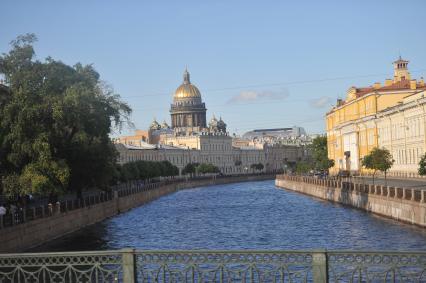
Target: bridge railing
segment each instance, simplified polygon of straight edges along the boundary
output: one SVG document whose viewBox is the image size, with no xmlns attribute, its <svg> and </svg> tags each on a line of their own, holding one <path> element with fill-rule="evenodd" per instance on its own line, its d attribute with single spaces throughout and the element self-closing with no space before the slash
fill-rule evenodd
<svg viewBox="0 0 426 283">
<path fill-rule="evenodd" d="M 255 251 L 251 250 L 241 251 L 142 251 L 129 249 L 114 251 L 80 252 L 46 253 L 10 254 L 0 254 L 0 282 L 154 282 L 249 282 L 253 283 L 270 282 L 312 282 L 316 283 L 333 282 L 426 282 L 426 252 L 377 252 L 331 251 L 322 250 L 314 251 Z"/>
<path fill-rule="evenodd" d="M 377 252 L 331 251 L 322 250 L 314 251 L 155 251 L 141 251 L 129 249 L 114 251 L 45 253 L 9 254 L 0 254 L 0 282 L 164 282 L 254 282 L 258 283 L 265 282 L 421 282 L 426 282 L 426 252 Z"/>
<path fill-rule="evenodd" d="M 385 198 L 391 198 L 412 201 L 422 203 L 426 203 L 426 189 L 410 188 L 405 188 L 389 186 L 366 184 L 355 182 L 349 178 L 345 178 L 341 180 L 337 179 L 329 178 L 325 178 L 321 179 L 313 177 L 307 176 L 279 175 L 276 175 L 276 179 L 281 180 L 286 180 L 290 181 L 301 182 L 322 186 L 329 188 L 337 188 L 348 191 L 354 191 L 358 193 L 363 193 L 372 195 L 381 196 Z"/>
</svg>

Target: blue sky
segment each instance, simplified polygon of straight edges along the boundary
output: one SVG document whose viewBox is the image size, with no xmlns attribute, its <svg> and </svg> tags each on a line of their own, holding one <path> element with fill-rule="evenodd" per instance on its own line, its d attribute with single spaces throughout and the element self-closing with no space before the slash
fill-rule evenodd
<svg viewBox="0 0 426 283">
<path fill-rule="evenodd" d="M 392 76 L 392 62 L 399 54 L 410 61 L 409 67 L 414 78 L 426 77 L 425 1 L 219 1 L 15 1 L 4 0 L 1 5 L 0 30 L 0 52 L 8 52 L 10 41 L 20 34 L 31 32 L 36 34 L 39 40 L 35 47 L 39 59 L 51 56 L 68 64 L 93 64 L 102 76 L 133 108 L 132 120 L 137 128 L 146 129 L 153 119 L 170 121 L 169 110 L 172 95 L 182 80 L 182 73 L 187 65 L 193 83 L 200 89 L 208 109 L 208 120 L 214 114 L 223 118 L 227 122 L 229 131 L 240 133 L 256 128 L 286 127 L 295 125 L 304 126 L 310 134 L 324 132 L 324 115 L 338 97 L 343 97 L 350 86 L 365 86 Z M 122 133 L 131 133 L 130 128 Z"/>
</svg>

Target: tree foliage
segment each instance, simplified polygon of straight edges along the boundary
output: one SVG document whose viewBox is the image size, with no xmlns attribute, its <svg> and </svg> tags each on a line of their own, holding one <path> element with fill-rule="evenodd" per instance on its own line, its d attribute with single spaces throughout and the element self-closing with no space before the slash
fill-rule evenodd
<svg viewBox="0 0 426 283">
<path fill-rule="evenodd" d="M 418 172 L 418 174 L 422 176 L 426 175 L 426 154 L 423 154 L 421 158 L 418 165 L 419 165 Z"/>
<path fill-rule="evenodd" d="M 300 175 L 308 173 L 311 169 L 312 171 L 312 165 L 309 163 L 301 161 L 296 164 L 296 173 Z"/>
<path fill-rule="evenodd" d="M 328 158 L 327 139 L 327 137 L 323 136 L 317 136 L 312 142 L 311 146 L 313 162 L 313 169 L 320 171 L 325 171 L 334 166 L 334 160 Z"/>
<path fill-rule="evenodd" d="M 218 167 L 213 165 L 214 164 L 208 163 L 202 163 L 198 165 L 196 169 L 198 173 L 204 174 L 209 173 L 220 173 L 220 171 Z"/>
<path fill-rule="evenodd" d="M 261 163 L 254 163 L 256 164 L 252 164 L 251 163 L 250 168 L 257 171 L 262 171 L 264 169 L 264 165 Z"/>
<path fill-rule="evenodd" d="M 189 163 L 183 168 L 182 173 L 184 175 L 194 175 L 196 172 L 197 166 L 200 164 L 198 163 Z"/>
<path fill-rule="evenodd" d="M 79 64 L 70 66 L 49 57 L 43 61 L 35 60 L 33 44 L 36 40 L 35 34 L 26 34 L 11 42 L 11 50 L 0 57 L 0 72 L 5 78 L 8 88 L 7 92 L 0 92 L 0 170 L 3 190 L 7 193 L 36 193 L 44 195 L 56 194 L 66 190 L 79 190 L 92 186 L 105 187 L 117 173 L 115 164 L 117 153 L 108 135 L 114 127 L 120 128 L 123 123 L 127 121 L 131 110 L 112 89 L 100 80 L 100 76 L 92 66 Z M 11 188 L 12 180 L 16 186 Z"/>
<path fill-rule="evenodd" d="M 394 162 L 392 156 L 388 150 L 383 148 L 384 149 L 377 148 L 377 147 L 372 149 L 372 150 L 368 155 L 364 156 L 362 160 L 362 164 L 365 168 L 373 170 L 373 179 L 377 171 L 381 171 L 384 172 L 386 178 L 386 175 L 387 171 L 391 168 Z"/>
<path fill-rule="evenodd" d="M 142 161 L 137 161 L 126 163 L 121 166 L 117 164 L 117 170 L 118 174 L 117 176 L 119 181 L 124 182 L 135 180 L 145 180 L 154 178 L 159 177 L 163 177 L 174 176 L 179 175 L 179 169 L 168 161 L 144 161 L 140 160 Z"/>
</svg>

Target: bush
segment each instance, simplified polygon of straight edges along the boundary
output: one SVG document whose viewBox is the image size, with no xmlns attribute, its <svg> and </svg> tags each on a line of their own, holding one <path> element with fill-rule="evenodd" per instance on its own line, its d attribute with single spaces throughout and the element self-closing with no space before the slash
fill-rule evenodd
<svg viewBox="0 0 426 283">
<path fill-rule="evenodd" d="M 256 164 L 251 164 L 250 168 L 257 171 L 260 171 L 264 169 L 264 165 L 261 163 L 254 163 Z"/>
<path fill-rule="evenodd" d="M 141 160 L 127 163 L 121 166 L 119 164 L 116 169 L 117 175 L 116 179 L 125 182 L 133 180 L 144 180 L 159 177 L 175 176 L 179 174 L 179 169 L 168 161 L 145 161 Z"/>
<path fill-rule="evenodd" d="M 214 164 L 208 163 L 203 163 L 197 166 L 197 171 L 202 174 L 211 173 L 220 173 L 220 171 L 218 167 L 213 165 Z"/>
</svg>

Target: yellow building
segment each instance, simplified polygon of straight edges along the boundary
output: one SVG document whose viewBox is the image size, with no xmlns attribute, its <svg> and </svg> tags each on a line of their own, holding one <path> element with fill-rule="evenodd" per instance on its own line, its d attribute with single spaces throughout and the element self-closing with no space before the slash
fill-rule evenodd
<svg viewBox="0 0 426 283">
<path fill-rule="evenodd" d="M 347 91 L 346 99 L 339 99 L 336 104 L 326 115 L 326 127 L 328 142 L 328 152 L 329 158 L 335 161 L 334 167 L 330 169 L 330 174 L 336 174 L 342 170 L 352 171 L 354 173 L 361 173 L 365 170 L 361 167 L 360 160 L 375 147 L 383 147 L 379 144 L 377 120 L 378 115 L 387 109 L 401 104 L 404 98 L 417 93 L 426 89 L 423 78 L 420 81 L 412 80 L 408 68 L 408 61 L 404 60 L 400 58 L 393 63 L 394 67 L 394 78 L 385 80 L 384 84 L 379 83 L 375 83 L 371 86 L 362 88 L 352 87 Z"/>
<path fill-rule="evenodd" d="M 134 135 L 130 136 L 121 136 L 117 138 L 113 139 L 114 143 L 119 143 L 127 145 L 140 146 L 143 144 L 148 142 L 149 140 L 149 138 L 148 131 L 138 130 L 136 130 Z"/>
</svg>

